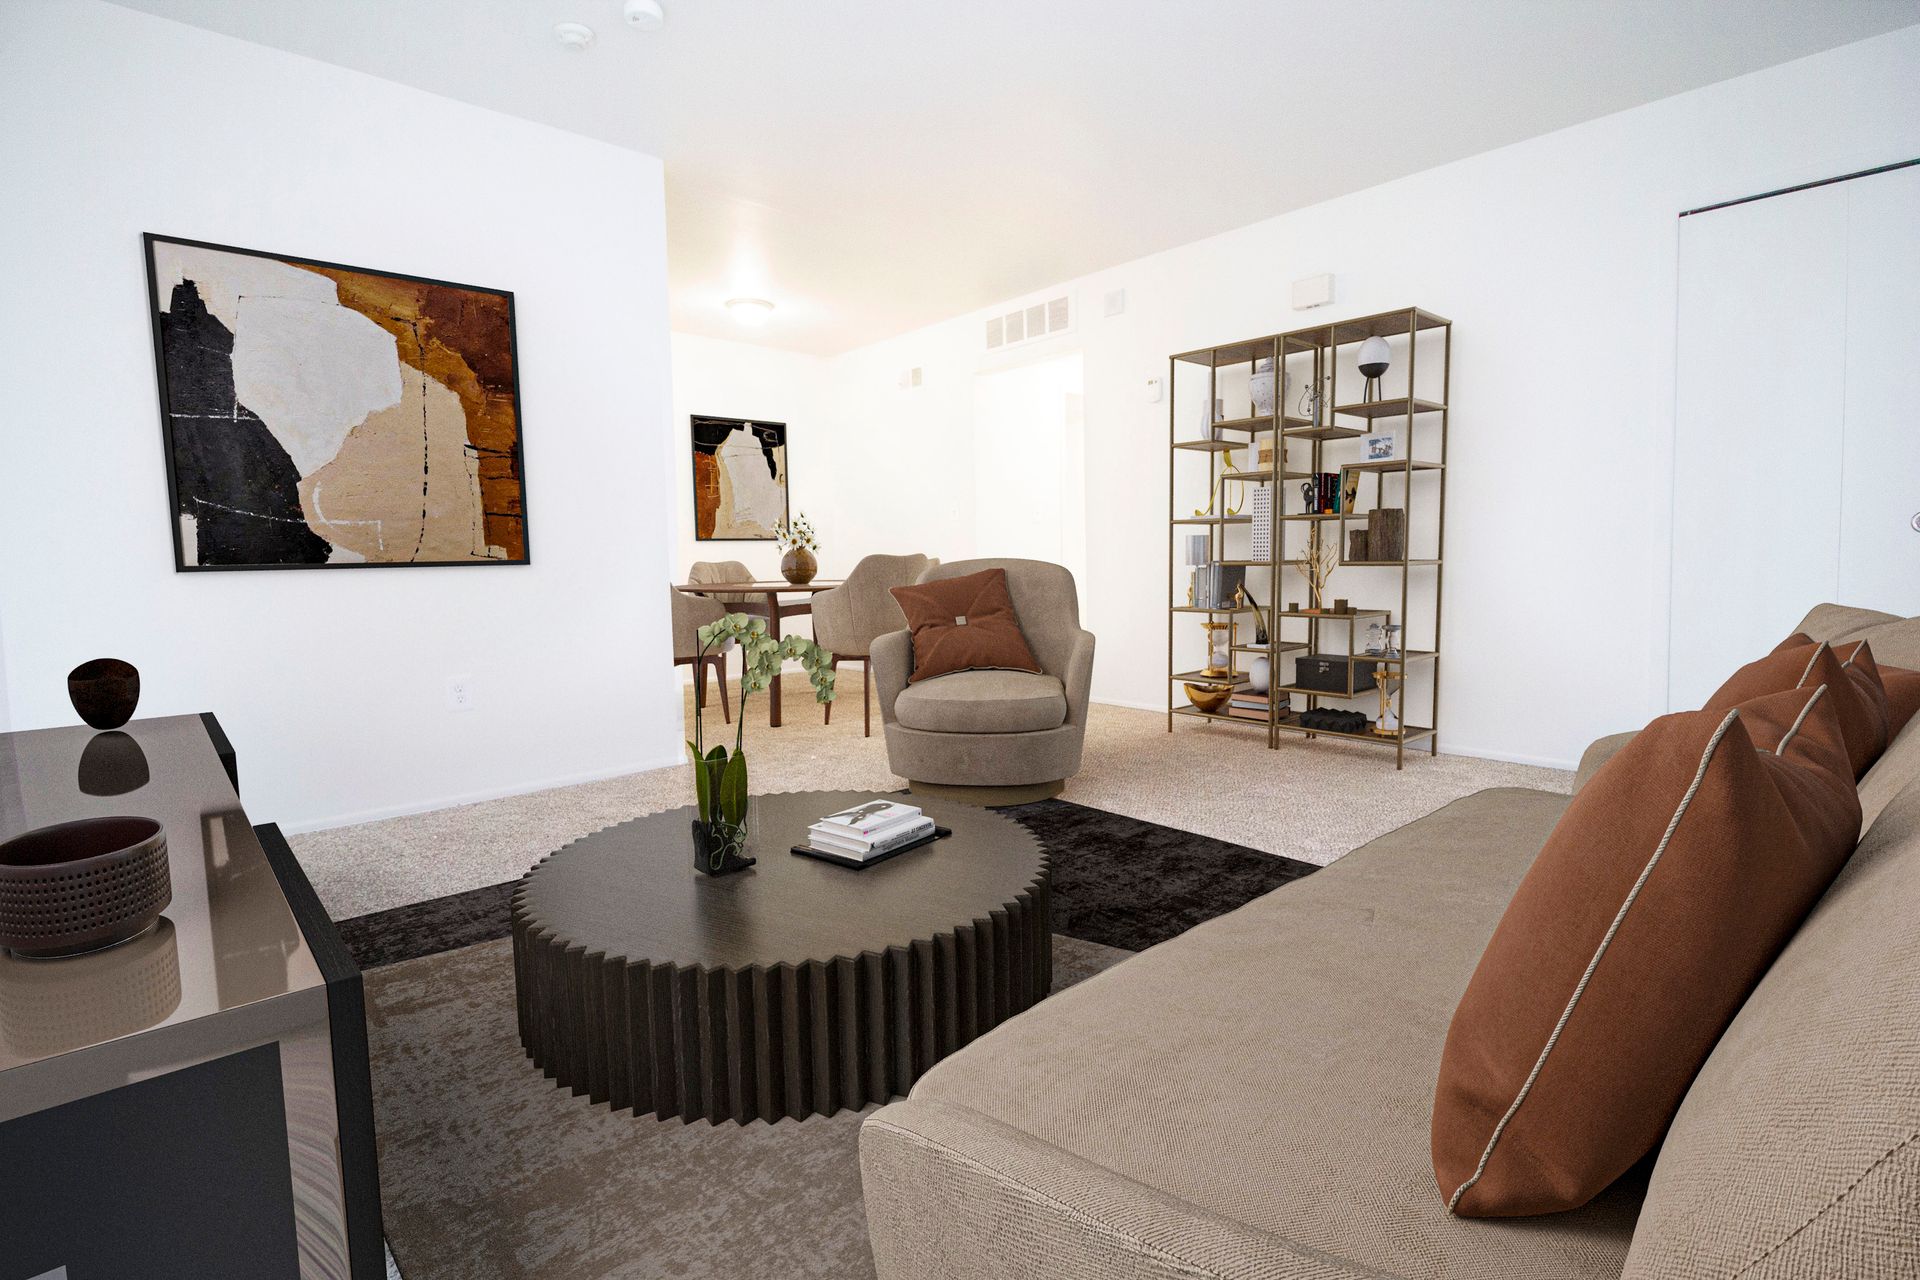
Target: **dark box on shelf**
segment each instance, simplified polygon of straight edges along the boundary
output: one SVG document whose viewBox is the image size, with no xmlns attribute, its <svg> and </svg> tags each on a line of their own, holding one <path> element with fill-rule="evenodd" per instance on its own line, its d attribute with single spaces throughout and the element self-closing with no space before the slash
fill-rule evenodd
<svg viewBox="0 0 1920 1280">
<path fill-rule="evenodd" d="M 1378 661 L 1335 655 L 1306 654 L 1296 658 L 1294 683 L 1297 687 L 1346 695 L 1350 687 L 1356 693 L 1373 690 L 1376 686 L 1375 673 L 1379 665 Z M 1350 662 L 1353 668 L 1351 687 L 1348 669 Z"/>
</svg>

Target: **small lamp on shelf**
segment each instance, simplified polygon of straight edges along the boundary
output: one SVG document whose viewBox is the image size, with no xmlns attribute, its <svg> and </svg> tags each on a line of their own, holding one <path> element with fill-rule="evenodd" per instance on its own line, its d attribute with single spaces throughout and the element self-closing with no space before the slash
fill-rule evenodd
<svg viewBox="0 0 1920 1280">
<path fill-rule="evenodd" d="M 1378 336 L 1368 337 L 1361 345 L 1358 354 L 1358 369 L 1365 379 L 1363 391 L 1363 403 L 1374 403 L 1380 399 L 1379 380 L 1391 365 L 1391 350 L 1386 340 Z"/>
</svg>

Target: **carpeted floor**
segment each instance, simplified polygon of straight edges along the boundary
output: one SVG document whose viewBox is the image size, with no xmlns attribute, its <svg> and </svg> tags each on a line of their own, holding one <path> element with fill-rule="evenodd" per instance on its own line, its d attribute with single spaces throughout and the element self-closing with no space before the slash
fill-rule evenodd
<svg viewBox="0 0 1920 1280">
<path fill-rule="evenodd" d="M 1368 745 L 1287 738 L 1272 752 L 1258 733 L 1183 719 L 1168 734 L 1163 714 L 1095 704 L 1092 710 L 1082 771 L 1070 780 L 1063 799 L 1318 865 L 1467 794 L 1492 786 L 1525 786 L 1565 792 L 1572 776 L 1563 771 L 1444 755 L 1409 754 L 1405 771 L 1394 771 L 1390 752 Z M 579 836 L 636 815 L 691 802 L 691 772 L 682 766 L 295 837 L 290 841 L 325 904 L 336 917 L 357 915 L 513 880 L 546 853 Z M 747 739 L 756 790 L 843 789 L 896 790 L 905 783 L 888 769 L 883 737 L 862 738 L 857 667 L 840 674 L 841 701 L 832 726 L 822 725 L 820 708 L 789 686 L 782 729 L 768 728 L 763 694 L 749 707 Z"/>
<path fill-rule="evenodd" d="M 509 925 L 510 882 L 344 920 L 340 927 L 365 972 L 386 1234 L 404 1280 L 537 1277 L 709 1277 L 733 1280 L 823 1280 L 872 1275 L 856 1160 L 858 1127 L 866 1111 L 767 1125 L 689 1125 L 595 1106 L 556 1087 L 528 1062 L 517 1038 Z M 1053 867 L 1055 991 L 1316 869 L 1303 863 L 1072 803 L 1052 800 L 1003 810 L 1044 841 Z"/>
</svg>

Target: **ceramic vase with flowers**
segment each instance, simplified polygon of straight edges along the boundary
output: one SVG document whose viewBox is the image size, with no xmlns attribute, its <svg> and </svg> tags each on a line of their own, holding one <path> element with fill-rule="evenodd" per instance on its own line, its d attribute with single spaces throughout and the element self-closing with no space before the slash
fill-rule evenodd
<svg viewBox="0 0 1920 1280">
<path fill-rule="evenodd" d="M 695 866 L 709 875 L 726 874 L 753 866 L 756 859 L 745 854 L 751 822 L 748 768 L 743 748 L 749 694 L 769 690 L 784 661 L 800 661 L 819 704 L 833 701 L 835 677 L 831 653 L 801 635 L 770 636 L 765 618 L 729 614 L 698 629 L 699 656 L 703 659 L 732 640 L 738 642 L 743 660 L 735 741 L 731 750 L 723 743 L 706 748 L 703 711 L 696 700 L 693 740 L 688 744 L 694 766 L 697 812 L 692 828 Z"/>
<path fill-rule="evenodd" d="M 818 570 L 817 554 L 819 540 L 803 512 L 789 521 L 776 522 L 773 527 L 776 543 L 782 551 L 781 571 L 784 578 L 793 585 L 805 585 L 813 579 Z"/>
</svg>

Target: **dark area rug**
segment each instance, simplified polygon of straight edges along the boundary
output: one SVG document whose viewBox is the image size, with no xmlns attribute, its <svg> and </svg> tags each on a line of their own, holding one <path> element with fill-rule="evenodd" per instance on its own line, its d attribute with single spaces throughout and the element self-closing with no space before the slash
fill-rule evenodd
<svg viewBox="0 0 1920 1280">
<path fill-rule="evenodd" d="M 1143 950 L 1317 869 L 1314 865 L 1095 808 L 1052 799 L 1000 810 L 1030 830 L 1046 846 L 1053 863 L 1053 928 L 1055 933 L 1129 951 Z M 338 927 L 363 970 L 510 936 L 510 901 L 518 881 L 509 881 L 338 922 Z"/>
<path fill-rule="evenodd" d="M 868 1110 L 773 1124 L 689 1125 L 591 1104 L 556 1086 L 526 1060 L 515 1023 L 510 908 L 515 880 L 341 921 L 338 926 L 364 971 L 386 1234 L 403 1280 L 552 1277 L 604 1280 L 868 1280 L 873 1274 L 859 1183 L 857 1131 Z M 1309 864 L 1062 800 L 1004 808 L 1047 847 L 1052 861 L 1055 991 L 1317 869 Z"/>
</svg>

